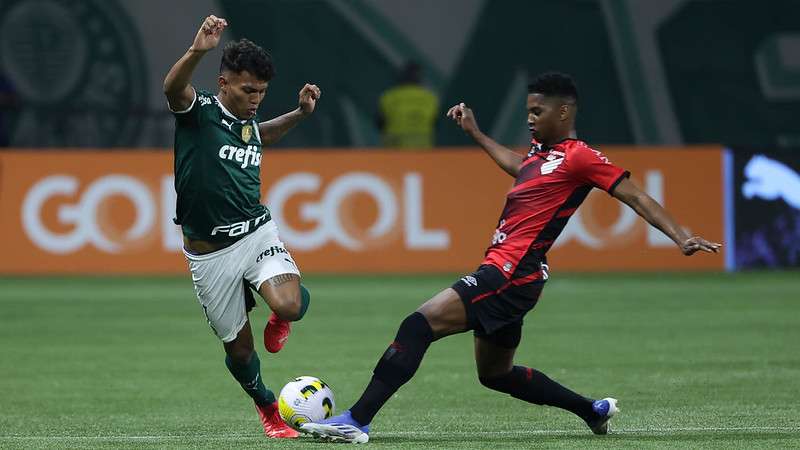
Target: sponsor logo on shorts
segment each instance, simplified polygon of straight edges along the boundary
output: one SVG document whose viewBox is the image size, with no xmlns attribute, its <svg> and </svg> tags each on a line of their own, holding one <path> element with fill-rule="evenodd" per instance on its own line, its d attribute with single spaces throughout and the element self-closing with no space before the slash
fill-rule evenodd
<svg viewBox="0 0 800 450">
<path fill-rule="evenodd" d="M 285 248 L 278 246 L 272 246 L 264 251 L 257 257 L 256 262 L 259 263 L 266 257 L 267 258 L 272 257 L 279 254 L 288 254 L 288 252 Z"/>
<path fill-rule="evenodd" d="M 507 272 L 511 272 L 513 266 L 511 262 L 505 262 L 503 266 L 503 270 Z"/>
<path fill-rule="evenodd" d="M 466 276 L 461 279 L 467 286 L 475 286 L 479 285 L 475 277 L 470 275 L 471 276 Z"/>
</svg>

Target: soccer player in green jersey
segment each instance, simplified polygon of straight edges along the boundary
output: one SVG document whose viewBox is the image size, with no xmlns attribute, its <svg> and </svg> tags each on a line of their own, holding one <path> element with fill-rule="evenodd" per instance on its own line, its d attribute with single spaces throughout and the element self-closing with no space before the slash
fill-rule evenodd
<svg viewBox="0 0 800 450">
<path fill-rule="evenodd" d="M 294 438 L 299 434 L 281 421 L 274 393 L 265 387 L 260 372 L 260 362 L 254 347 L 248 313 L 255 303 L 251 287 L 261 295 L 273 312 L 264 330 L 264 343 L 267 350 L 274 353 L 281 349 L 290 332 L 290 322 L 303 318 L 311 297 L 300 281 L 300 271 L 281 241 L 268 209 L 260 201 L 260 171 L 263 147 L 277 142 L 285 133 L 314 111 L 321 92 L 317 85 L 307 84 L 299 91 L 299 108 L 271 120 L 259 122 L 255 114 L 276 71 L 266 50 L 246 39 L 228 43 L 223 51 L 216 95 L 196 89 L 190 84 L 192 74 L 203 55 L 216 47 L 227 24 L 225 19 L 211 15 L 204 20 L 189 49 L 170 70 L 164 82 L 164 91 L 176 121 L 174 153 L 175 186 L 177 193 L 176 223 L 182 226 L 184 248 L 196 294 L 212 330 L 223 342 L 226 366 L 245 391 L 254 401 L 266 435 L 273 438 Z"/>
</svg>

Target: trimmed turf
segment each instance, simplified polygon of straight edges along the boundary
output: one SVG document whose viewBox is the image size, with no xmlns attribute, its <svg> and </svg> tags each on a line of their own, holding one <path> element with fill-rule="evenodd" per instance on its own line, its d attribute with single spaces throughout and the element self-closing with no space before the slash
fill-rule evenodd
<svg viewBox="0 0 800 450">
<path fill-rule="evenodd" d="M 601 448 L 779 448 L 800 447 L 800 272 L 769 273 L 665 275 L 553 275 L 538 306 L 528 315 L 516 362 L 535 367 L 587 396 L 617 396 L 622 413 L 612 422 L 615 434 L 594 438 L 580 421 L 564 411 L 530 405 L 479 386 L 472 361 L 472 338 L 468 334 L 447 338 L 432 345 L 416 377 L 395 396 L 373 422 L 372 446 L 384 448 Z M 324 448 L 324 444 L 306 438 L 290 443 L 265 440 L 252 405 L 225 369 L 221 347 L 206 324 L 187 278 L 0 278 L 0 447 L 95 448 L 262 448 L 272 446 Z M 401 320 L 425 299 L 453 282 L 454 276 L 335 277 L 310 275 L 305 282 L 312 291 L 312 304 L 306 319 L 296 325 L 287 347 L 277 356 L 260 351 L 265 382 L 276 391 L 293 376 L 308 374 L 322 377 L 335 391 L 338 410 L 350 406 L 368 381 L 375 362 L 392 338 Z M 251 317 L 257 332 L 267 318 L 263 305 Z"/>
</svg>

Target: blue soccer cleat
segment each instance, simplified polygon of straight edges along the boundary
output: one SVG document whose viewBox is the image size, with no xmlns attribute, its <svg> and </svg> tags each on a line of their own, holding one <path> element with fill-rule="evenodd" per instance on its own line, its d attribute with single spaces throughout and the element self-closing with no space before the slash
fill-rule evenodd
<svg viewBox="0 0 800 450">
<path fill-rule="evenodd" d="M 308 422 L 301 425 L 301 431 L 312 435 L 315 437 L 334 442 L 359 443 L 367 443 L 369 440 L 369 425 L 361 425 L 353 419 L 349 410 L 343 411 L 343 413 L 317 423 Z"/>
<path fill-rule="evenodd" d="M 593 433 L 599 435 L 603 435 L 607 434 L 609 429 L 608 422 L 619 410 L 617 407 L 617 399 L 608 397 L 594 402 L 592 406 L 594 412 L 598 414 L 598 418 L 592 421 L 588 421 L 587 424 Z"/>
</svg>

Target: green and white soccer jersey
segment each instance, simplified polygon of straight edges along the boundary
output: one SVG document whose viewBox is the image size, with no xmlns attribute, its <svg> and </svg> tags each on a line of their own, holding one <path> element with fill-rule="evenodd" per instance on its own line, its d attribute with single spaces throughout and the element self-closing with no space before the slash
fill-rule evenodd
<svg viewBox="0 0 800 450">
<path fill-rule="evenodd" d="M 279 274 L 292 273 L 299 276 L 300 272 L 288 251 L 280 240 L 276 225 L 270 221 L 240 240 L 229 246 L 208 254 L 194 255 L 184 251 L 190 269 L 197 298 L 202 306 L 209 324 L 217 336 L 224 342 L 229 342 L 235 339 L 247 320 L 245 292 L 252 287 L 258 290 L 263 282 Z"/>
<path fill-rule="evenodd" d="M 221 242 L 237 241 L 221 249 L 208 254 L 194 255 L 184 251 L 191 273 L 197 297 L 213 330 L 224 343 L 234 340 L 247 320 L 246 300 L 250 287 L 258 289 L 264 281 L 281 274 L 290 273 L 299 275 L 299 270 L 279 237 L 276 225 L 270 219 L 269 211 L 260 202 L 261 141 L 256 119 L 239 120 L 228 111 L 216 97 L 204 91 L 197 91 L 190 107 L 183 111 L 174 111 L 176 122 L 175 147 L 175 186 L 177 193 L 176 223 L 181 224 L 184 235 L 192 239 Z"/>
<path fill-rule="evenodd" d="M 176 126 L 174 149 L 175 186 L 177 194 L 176 223 L 180 224 L 184 235 L 191 239 L 216 242 L 237 239 L 252 232 L 270 219 L 269 212 L 260 202 L 262 145 L 256 119 L 240 120 L 228 111 L 216 97 L 205 91 L 196 91 L 192 104 L 185 111 L 174 111 Z"/>
</svg>

